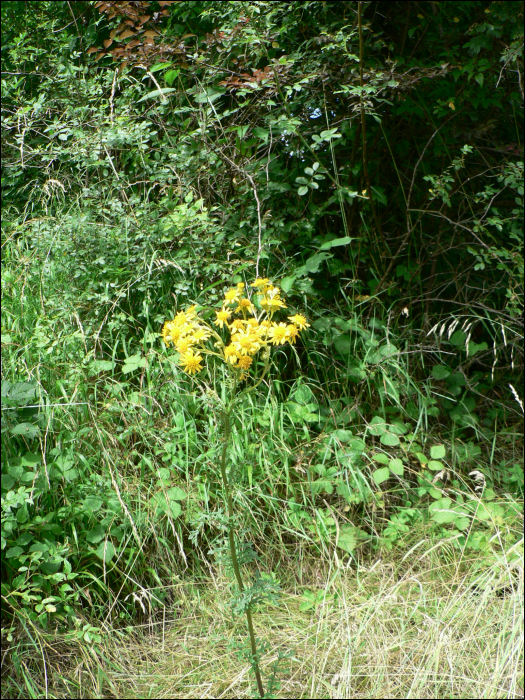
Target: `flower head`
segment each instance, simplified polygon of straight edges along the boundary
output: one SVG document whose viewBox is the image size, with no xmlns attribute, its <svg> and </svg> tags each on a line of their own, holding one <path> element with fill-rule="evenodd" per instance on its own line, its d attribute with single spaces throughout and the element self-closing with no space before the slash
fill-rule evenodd
<svg viewBox="0 0 525 700">
<path fill-rule="evenodd" d="M 288 337 L 288 341 L 290 344 L 294 344 L 297 338 L 299 333 L 299 330 L 296 325 L 290 324 L 288 326 L 287 324 Z"/>
<path fill-rule="evenodd" d="M 164 341 L 166 345 L 169 345 L 170 340 L 171 342 L 170 334 L 172 327 L 172 322 L 165 322 L 162 329 L 162 336 Z"/>
<path fill-rule="evenodd" d="M 244 355 L 253 354 L 259 350 L 261 346 L 258 336 L 249 332 L 240 332 L 233 335 L 231 339 L 232 344 L 235 348 L 238 355 Z"/>
<path fill-rule="evenodd" d="M 203 358 L 198 352 L 194 353 L 191 349 L 186 352 L 181 354 L 180 363 L 183 369 L 190 374 L 194 374 L 202 369 L 201 363 Z"/>
<path fill-rule="evenodd" d="M 301 330 L 305 329 L 306 327 L 310 327 L 310 324 L 307 323 L 307 319 L 302 315 L 298 314 L 296 314 L 293 316 L 288 317 L 291 322 Z"/>
<path fill-rule="evenodd" d="M 224 354 L 226 362 L 233 365 L 237 362 L 237 353 L 236 348 L 232 345 L 230 344 L 224 348 Z"/>
<path fill-rule="evenodd" d="M 227 305 L 232 303 L 238 301 L 241 295 L 241 290 L 234 288 L 228 290 L 225 294 L 224 299 L 224 303 Z"/>
<path fill-rule="evenodd" d="M 222 328 L 229 318 L 232 312 L 223 308 L 221 311 L 216 311 L 216 319 L 213 323 L 221 328 Z"/>
<path fill-rule="evenodd" d="M 258 278 L 249 286 L 256 288 L 261 288 L 265 286 L 269 283 L 269 279 L 267 278 Z"/>
<path fill-rule="evenodd" d="M 242 369 L 248 369 L 251 365 L 253 361 L 251 357 L 244 355 L 246 356 L 241 356 L 238 360 L 237 366 L 241 368 Z"/>
<path fill-rule="evenodd" d="M 243 312 L 246 310 L 253 314 L 253 309 L 254 309 L 253 305 L 249 299 L 245 298 L 242 298 L 238 300 L 238 306 L 236 310 L 236 312 Z"/>
<path fill-rule="evenodd" d="M 288 339 L 289 333 L 287 325 L 283 323 L 273 323 L 271 328 L 269 332 L 270 338 L 270 342 L 276 345 L 281 345 L 285 343 Z"/>
<path fill-rule="evenodd" d="M 207 328 L 203 327 L 198 327 L 193 333 L 193 340 L 198 343 L 202 342 L 206 340 L 210 337 L 211 333 Z"/>
</svg>

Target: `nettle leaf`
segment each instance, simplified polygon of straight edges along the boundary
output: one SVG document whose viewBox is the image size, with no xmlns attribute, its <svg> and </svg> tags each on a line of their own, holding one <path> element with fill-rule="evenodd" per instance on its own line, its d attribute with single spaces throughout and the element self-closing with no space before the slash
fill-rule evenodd
<svg viewBox="0 0 525 700">
<path fill-rule="evenodd" d="M 390 475 L 390 471 L 388 467 L 382 467 L 372 472 L 372 476 L 377 485 L 379 485 L 389 479 Z"/>
<path fill-rule="evenodd" d="M 454 522 L 457 516 L 455 512 L 452 509 L 452 502 L 450 498 L 441 498 L 433 502 L 429 507 L 429 511 L 434 521 L 440 524 L 444 524 Z"/>
<path fill-rule="evenodd" d="M 404 472 L 404 465 L 401 459 L 396 458 L 391 460 L 390 459 L 389 466 L 391 472 L 399 476 L 403 476 Z"/>
<path fill-rule="evenodd" d="M 320 246 L 319 250 L 326 250 L 339 246 L 347 245 L 354 240 L 359 240 L 356 238 L 350 237 L 346 236 L 348 237 L 338 238 L 324 243 Z"/>
<path fill-rule="evenodd" d="M 122 368 L 123 373 L 126 374 L 136 370 L 139 368 L 143 368 L 147 367 L 148 363 L 146 358 L 141 356 L 140 353 L 127 357 Z"/>
<path fill-rule="evenodd" d="M 384 433 L 380 439 L 380 443 L 386 446 L 392 447 L 400 444 L 400 441 L 396 434 L 390 433 Z"/>
<path fill-rule="evenodd" d="M 363 540 L 369 538 L 366 532 L 349 524 L 345 524 L 340 527 L 338 539 L 336 543 L 338 547 L 351 554 L 355 549 Z"/>
<path fill-rule="evenodd" d="M 96 551 L 97 556 L 105 562 L 109 562 L 114 557 L 116 552 L 114 547 L 111 542 L 106 540 L 100 544 Z"/>
<path fill-rule="evenodd" d="M 353 435 L 352 431 L 343 429 L 338 429 L 338 430 L 333 431 L 332 436 L 336 438 L 342 442 L 346 442 L 350 441 L 353 437 Z"/>
<path fill-rule="evenodd" d="M 35 438 L 40 433 L 40 429 L 36 426 L 31 423 L 20 423 L 10 430 L 11 434 L 16 435 L 22 435 L 30 440 Z"/>
<path fill-rule="evenodd" d="M 433 377 L 438 380 L 442 380 L 446 378 L 451 374 L 451 370 L 447 367 L 442 365 L 437 365 L 432 367 L 432 371 L 431 372 Z"/>
<path fill-rule="evenodd" d="M 368 426 L 368 430 L 372 435 L 376 436 L 380 436 L 384 434 L 387 429 L 387 425 L 386 420 L 378 416 L 374 416 L 370 422 Z"/>
<path fill-rule="evenodd" d="M 97 360 L 90 363 L 89 368 L 90 374 L 93 374 L 104 371 L 111 371 L 115 366 L 115 362 L 101 360 Z"/>
<path fill-rule="evenodd" d="M 465 332 L 461 330 L 456 330 L 452 335 L 449 340 L 451 344 L 457 347 L 465 346 L 466 337 L 467 337 Z"/>
<path fill-rule="evenodd" d="M 432 459 L 441 459 L 445 457 L 446 451 L 445 447 L 443 444 L 439 444 L 431 447 L 430 451 L 430 455 Z"/>
</svg>

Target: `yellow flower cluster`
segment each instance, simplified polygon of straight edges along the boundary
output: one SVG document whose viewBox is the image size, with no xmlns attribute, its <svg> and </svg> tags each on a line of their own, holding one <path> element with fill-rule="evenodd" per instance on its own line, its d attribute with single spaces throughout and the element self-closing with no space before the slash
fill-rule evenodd
<svg viewBox="0 0 525 700">
<path fill-rule="evenodd" d="M 250 286 L 256 289 L 256 293 L 261 311 L 258 313 L 256 306 L 245 294 L 244 282 L 226 292 L 221 309 L 215 312 L 216 318 L 212 323 L 220 329 L 229 331 L 229 342 L 225 343 L 222 337 L 210 326 L 198 316 L 194 306 L 177 314 L 173 320 L 165 323 L 162 330 L 162 337 L 168 346 L 171 342 L 180 354 L 180 365 L 189 375 L 201 371 L 203 358 L 201 353 L 217 355 L 231 367 L 240 371 L 240 379 L 244 379 L 253 361 L 253 357 L 261 348 L 295 342 L 300 331 L 308 327 L 307 319 L 302 314 L 296 314 L 287 318 L 292 323 L 274 322 L 272 319 L 275 312 L 287 306 L 281 296 L 281 291 L 267 279 L 258 278 Z M 205 344 L 212 336 L 217 341 L 213 345 L 219 352 L 208 349 Z"/>
</svg>

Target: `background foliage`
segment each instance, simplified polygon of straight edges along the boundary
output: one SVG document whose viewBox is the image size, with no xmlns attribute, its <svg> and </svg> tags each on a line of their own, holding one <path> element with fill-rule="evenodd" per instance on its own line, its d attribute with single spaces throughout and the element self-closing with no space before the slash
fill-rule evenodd
<svg viewBox="0 0 525 700">
<path fill-rule="evenodd" d="M 254 272 L 279 280 L 294 312 L 305 313 L 313 327 L 292 353 L 277 353 L 270 388 L 244 404 L 234 432 L 233 473 L 246 536 L 267 576 L 291 569 L 290 585 L 308 585 L 301 609 L 314 611 L 320 603 L 304 562 L 353 561 L 413 546 L 416 531 L 462 565 L 469 585 L 513 588 L 513 571 L 522 570 L 523 461 L 521 456 L 523 259 L 523 5 L 518 2 L 2 2 L 2 352 L 2 632 L 14 650 L 9 667 L 14 686 L 24 677 L 20 667 L 42 630 L 55 630 L 92 648 L 100 642 L 104 620 L 116 628 L 176 605 L 178 580 L 204 581 L 222 559 L 224 526 L 217 466 L 219 439 L 204 397 L 159 343 L 161 323 L 186 304 L 220 300 L 224 289 Z"/>
</svg>

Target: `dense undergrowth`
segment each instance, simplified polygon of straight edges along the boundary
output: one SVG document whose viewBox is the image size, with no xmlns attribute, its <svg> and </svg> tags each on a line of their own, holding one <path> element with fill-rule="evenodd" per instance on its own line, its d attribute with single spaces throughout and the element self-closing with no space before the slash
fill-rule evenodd
<svg viewBox="0 0 525 700">
<path fill-rule="evenodd" d="M 226 289 L 260 274 L 282 284 L 290 313 L 304 314 L 311 324 L 294 346 L 275 347 L 269 374 L 233 415 L 228 468 L 246 576 L 270 582 L 280 597 L 254 603 L 256 633 L 267 649 L 260 662 L 271 693 L 284 697 L 518 697 L 523 694 L 523 352 L 521 320 L 523 285 L 522 11 L 520 2 L 420 3 L 420 14 L 401 3 L 170 3 L 2 2 L 2 184 L 2 604 L 3 694 L 7 697 L 249 697 L 251 690 L 250 664 L 237 659 L 246 631 L 227 596 L 233 585 L 226 543 L 227 521 L 220 470 L 221 434 L 208 390 L 224 382 L 220 369 L 205 381 L 187 376 L 161 338 L 162 323 L 190 304 L 219 306 Z M 154 33 L 124 54 L 110 53 L 145 30 Z M 127 38 L 116 27 L 127 18 Z"/>
</svg>

